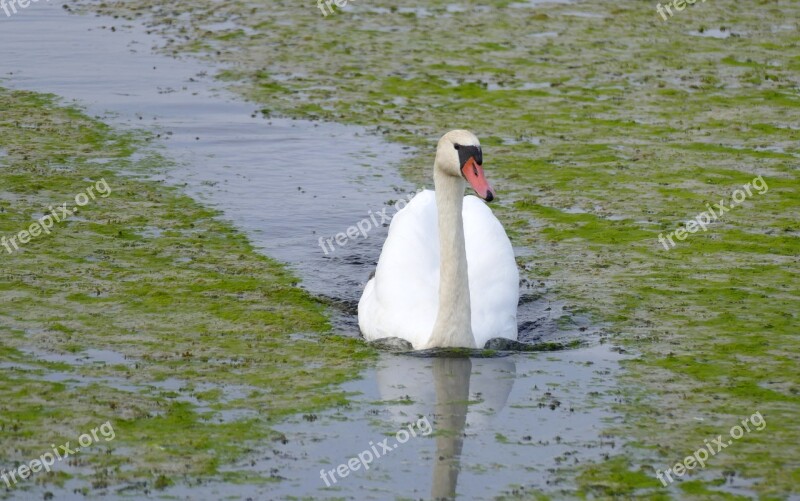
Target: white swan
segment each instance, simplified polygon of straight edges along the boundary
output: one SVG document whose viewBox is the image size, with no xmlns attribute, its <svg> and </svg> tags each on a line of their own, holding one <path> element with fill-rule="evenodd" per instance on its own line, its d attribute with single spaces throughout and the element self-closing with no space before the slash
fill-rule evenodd
<svg viewBox="0 0 800 501">
<path fill-rule="evenodd" d="M 468 130 L 453 130 L 439 140 L 434 166 L 435 193 L 429 190 L 419 193 L 394 217 L 373 278 L 367 284 L 359 304 L 359 327 L 368 341 L 395 336 L 410 342 L 415 349 L 446 347 L 482 348 L 489 339 L 498 337 L 516 340 L 519 279 L 512 246 L 502 226 L 484 202 L 473 196 L 463 197 L 467 180 L 481 198 L 491 202 L 495 195 L 484 175 L 482 153 L 478 139 Z"/>
</svg>

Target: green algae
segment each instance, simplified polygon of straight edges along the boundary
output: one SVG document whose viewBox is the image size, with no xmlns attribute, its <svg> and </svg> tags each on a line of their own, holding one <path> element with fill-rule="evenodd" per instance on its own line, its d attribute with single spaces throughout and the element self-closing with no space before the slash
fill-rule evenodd
<svg viewBox="0 0 800 501">
<path fill-rule="evenodd" d="M 419 155 L 404 166 L 404 174 L 414 182 L 429 182 L 430 151 L 443 130 L 468 127 L 485 139 L 487 169 L 502 197 L 496 208 L 515 241 L 536 251 L 522 260 L 532 279 L 548 279 L 557 294 L 612 325 L 618 339 L 629 343 L 642 357 L 627 363 L 618 410 L 626 418 L 610 431 L 629 442 L 621 455 L 575 471 L 574 494 L 581 496 L 708 499 L 735 497 L 725 490 L 724 471 L 754 480 L 753 489 L 761 496 L 779 498 L 798 493 L 800 389 L 798 319 L 798 138 L 798 19 L 800 4 L 786 0 L 747 3 L 721 0 L 699 4 L 663 22 L 651 3 L 610 1 L 522 6 L 499 0 L 486 10 L 470 2 L 463 11 L 447 10 L 450 1 L 412 2 L 403 5 L 418 11 L 400 12 L 392 2 L 372 0 L 323 19 L 314 5 L 283 1 L 243 5 L 200 0 L 171 2 L 167 18 L 156 0 L 137 0 L 90 6 L 98 12 L 143 20 L 173 37 L 166 50 L 207 56 L 235 68 L 220 75 L 245 96 L 263 104 L 266 113 L 367 125 L 394 141 L 417 147 Z M 687 477 L 678 490 L 664 490 L 653 475 L 758 409 L 770 423 L 764 433 L 752 434 L 707 464 L 711 480 Z M 658 234 L 670 232 L 760 173 L 771 189 L 748 200 L 707 231 L 694 234 L 667 252 L 657 241 Z M 722 27 L 735 35 L 724 39 L 689 34 Z M 208 30 L 206 24 L 231 20 L 248 29 Z M 537 498 L 541 495 L 527 490 L 520 497 Z"/>
<path fill-rule="evenodd" d="M 148 175 L 169 165 L 147 146 L 151 137 L 142 133 L 121 133 L 46 95 L 0 89 L 0 147 L 8 154 L 0 159 L 0 236 L 14 236 L 55 205 L 72 201 L 92 183 L 104 178 L 112 192 L 105 198 L 98 197 L 72 216 L 10 254 L 0 247 L 0 395 L 0 466 L 11 469 L 50 450 L 50 444 L 64 444 L 109 420 L 117 437 L 79 453 L 80 474 L 98 492 L 129 482 L 134 490 L 166 488 L 172 480 L 197 477 L 231 480 L 219 468 L 251 455 L 255 443 L 275 440 L 269 426 L 283 416 L 341 405 L 348 400 L 335 386 L 361 372 L 374 351 L 352 339 L 331 335 L 324 305 L 297 287 L 297 278 L 275 262 L 260 255 L 238 231 L 176 189 L 148 179 Z M 73 474 L 46 473 L 14 486 L 10 493 L 36 485 L 62 485 Z M 246 482 L 275 481 L 253 472 Z M 115 355 L 106 361 L 91 350 L 104 350 Z M 237 418 L 223 418 L 225 412 L 244 412 Z M 298 332 L 312 334 L 296 340 Z"/>
</svg>

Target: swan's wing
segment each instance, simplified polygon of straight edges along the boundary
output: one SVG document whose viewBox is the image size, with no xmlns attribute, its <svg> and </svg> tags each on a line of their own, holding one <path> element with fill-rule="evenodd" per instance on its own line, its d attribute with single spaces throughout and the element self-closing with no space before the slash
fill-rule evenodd
<svg viewBox="0 0 800 501">
<path fill-rule="evenodd" d="M 470 298 L 472 314 L 472 327 L 477 346 L 481 349 L 488 340 L 495 336 L 517 340 L 517 323 L 516 318 L 519 295 L 519 277 L 513 249 L 503 227 L 486 204 L 474 195 L 465 197 L 463 210 L 470 290 Z"/>
<path fill-rule="evenodd" d="M 402 209 L 394 217 L 376 269 L 375 277 L 369 281 L 359 304 L 359 325 L 367 341 L 388 337 L 398 337 L 408 340 L 417 349 L 426 343 L 432 331 L 438 309 L 439 255 L 435 195 L 433 191 L 425 190 L 417 195 Z"/>
<path fill-rule="evenodd" d="M 373 279 L 369 281 L 359 304 L 359 325 L 366 339 L 373 340 L 388 337 L 399 337 L 407 340 L 418 349 L 426 343 L 432 331 L 438 309 L 439 270 L 440 265 L 438 227 L 435 195 L 434 191 L 426 190 L 414 197 L 409 204 L 394 217 Z M 472 326 L 477 346 L 482 347 L 492 337 L 518 338 L 516 318 L 519 289 L 519 277 L 512 246 L 501 224 L 483 201 L 473 196 L 467 196 L 463 208 L 472 313 Z"/>
</svg>

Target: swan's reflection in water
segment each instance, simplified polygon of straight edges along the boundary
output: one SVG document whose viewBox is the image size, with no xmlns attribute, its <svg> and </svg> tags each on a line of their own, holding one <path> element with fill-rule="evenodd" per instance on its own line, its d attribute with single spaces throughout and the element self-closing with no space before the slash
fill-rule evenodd
<svg viewBox="0 0 800 501">
<path fill-rule="evenodd" d="M 386 353 L 361 378 L 342 384 L 348 403 L 318 413 L 289 417 L 274 425 L 277 435 L 264 444 L 261 452 L 236 464 L 233 471 L 280 476 L 282 481 L 242 489 L 242 494 L 255 499 L 351 499 L 364 500 L 448 498 L 471 499 L 494 499 L 518 487 L 562 497 L 574 483 L 573 465 L 602 460 L 604 455 L 616 453 L 617 444 L 601 435 L 610 423 L 622 423 L 622 417 L 611 412 L 618 368 L 623 355 L 611 351 L 608 345 L 600 344 L 583 348 L 543 354 L 517 354 L 504 358 L 424 358 Z M 382 452 L 371 464 L 348 468 L 350 460 L 374 445 Z M 182 489 L 180 499 L 209 498 L 207 485 L 190 490 Z M 346 471 L 329 485 L 320 477 L 320 472 L 340 471 Z M 412 425 L 417 435 L 401 443 L 398 433 Z M 383 439 L 396 445 L 388 454 L 377 446 Z"/>
<path fill-rule="evenodd" d="M 460 468 L 460 457 L 463 446 L 464 432 L 468 410 L 469 389 L 472 369 L 471 361 L 467 358 L 441 358 L 434 360 L 433 366 L 434 381 L 436 390 L 435 423 L 439 431 L 436 440 L 436 456 L 434 466 L 431 496 L 434 499 L 454 497 Z"/>
<path fill-rule="evenodd" d="M 436 438 L 436 454 L 433 460 L 432 499 L 450 499 L 455 497 L 460 469 L 460 460 L 466 434 L 488 431 L 492 417 L 505 406 L 513 386 L 516 374 L 516 365 L 512 358 L 491 358 L 471 359 L 467 357 L 449 357 L 423 358 L 411 356 L 398 356 L 393 364 L 380 367 L 377 371 L 377 381 L 382 399 L 397 404 L 389 404 L 389 410 L 393 420 L 398 427 L 420 416 L 433 416 L 432 423 Z"/>
</svg>

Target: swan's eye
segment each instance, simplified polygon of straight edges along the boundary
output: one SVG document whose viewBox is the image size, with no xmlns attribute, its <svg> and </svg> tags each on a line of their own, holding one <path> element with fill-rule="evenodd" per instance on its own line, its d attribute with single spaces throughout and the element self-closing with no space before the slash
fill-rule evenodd
<svg viewBox="0 0 800 501">
<path fill-rule="evenodd" d="M 454 146 L 455 150 L 459 150 L 460 149 L 460 145 L 458 144 L 454 144 Z"/>
</svg>

